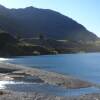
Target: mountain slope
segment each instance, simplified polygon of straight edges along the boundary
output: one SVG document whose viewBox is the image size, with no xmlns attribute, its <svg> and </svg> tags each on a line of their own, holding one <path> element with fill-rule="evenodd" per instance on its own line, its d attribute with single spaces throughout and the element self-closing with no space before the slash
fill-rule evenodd
<svg viewBox="0 0 100 100">
<path fill-rule="evenodd" d="M 0 6 L 0 29 L 3 30 L 4 30 L 15 36 L 16 34 L 20 34 L 22 36 L 20 37 L 27 38 L 25 37 L 29 38 L 36 37 L 40 34 L 43 34 L 45 37 L 50 38 L 61 40 L 65 40 L 82 41 L 93 41 L 97 39 L 97 36 L 94 34 L 90 32 L 83 26 L 70 18 L 59 13 L 51 10 L 45 9 L 40 9 L 32 7 L 28 7 L 23 9 L 10 9 L 6 8 L 1 5 Z"/>
</svg>

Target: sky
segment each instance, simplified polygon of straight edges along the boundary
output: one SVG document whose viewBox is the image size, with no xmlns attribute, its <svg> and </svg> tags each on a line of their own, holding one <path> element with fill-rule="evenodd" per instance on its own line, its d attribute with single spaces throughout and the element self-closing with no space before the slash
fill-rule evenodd
<svg viewBox="0 0 100 100">
<path fill-rule="evenodd" d="M 24 8 L 30 6 L 36 7 L 38 8 L 51 9 L 59 12 L 69 17 L 70 17 L 76 21 L 83 25 L 90 31 L 94 33 L 100 37 L 100 26 L 99 28 L 100 24 L 100 0 L 0 0 L 0 4 L 1 4 L 8 8 Z"/>
</svg>

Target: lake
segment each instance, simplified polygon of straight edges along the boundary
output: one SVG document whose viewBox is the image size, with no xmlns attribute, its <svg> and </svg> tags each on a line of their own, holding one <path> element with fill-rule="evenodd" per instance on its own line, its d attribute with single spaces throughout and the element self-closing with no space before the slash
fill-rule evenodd
<svg viewBox="0 0 100 100">
<path fill-rule="evenodd" d="M 66 54 L 50 55 L 34 56 L 24 56 L 12 58 L 5 59 L 3 58 L 0 59 L 2 62 L 9 62 L 9 63 L 25 65 L 25 66 L 39 68 L 45 70 L 61 73 L 62 74 L 74 76 L 74 77 L 79 78 L 83 80 L 89 81 L 90 82 L 99 84 L 100 82 L 100 53 L 79 53 L 77 54 Z M 57 93 L 62 95 L 68 95 L 68 93 L 70 93 L 70 95 L 74 95 L 75 94 L 79 95 L 83 93 L 83 94 L 88 93 L 99 92 L 100 94 L 100 89 L 98 90 L 95 88 L 90 87 L 92 88 L 90 88 L 74 90 L 74 89 L 67 90 L 61 89 L 63 90 L 58 92 L 58 90 L 62 90 L 57 87 L 50 88 L 53 87 L 51 86 L 46 87 L 48 86 L 45 87 L 49 88 L 49 89 L 45 89 L 45 90 L 49 90 L 50 89 L 50 91 L 49 92 L 53 93 L 57 95 Z M 37 90 L 42 91 L 44 91 L 44 89 L 45 86 L 41 86 L 37 85 L 37 87 L 41 87 L 41 90 L 38 89 L 40 88 L 37 88 Z M 20 85 L 18 87 L 17 84 L 15 89 L 15 86 L 11 87 L 12 86 L 11 84 L 10 89 L 13 89 L 18 90 L 18 88 Z M 31 87 L 30 83 L 29 85 L 28 90 L 30 86 Z M 24 89 L 23 87 L 22 90 L 23 90 Z M 45 91 L 47 93 L 48 91 Z M 55 92 L 55 93 L 53 92 L 54 90 Z M 34 91 L 34 86 L 33 89 Z M 19 89 L 22 89 L 21 88 L 19 88 Z M 20 92 L 21 90 L 19 90 Z M 70 92 L 68 92 L 69 90 Z"/>
<path fill-rule="evenodd" d="M 23 56 L 14 58 L 10 58 L 5 61 L 8 62 L 15 64 L 19 64 L 31 67 L 34 67 L 47 70 L 50 71 L 52 71 L 64 74 L 75 76 L 82 79 L 95 83 L 100 83 L 100 53 L 81 53 L 77 54 L 63 54 L 53 55 L 31 56 Z"/>
</svg>

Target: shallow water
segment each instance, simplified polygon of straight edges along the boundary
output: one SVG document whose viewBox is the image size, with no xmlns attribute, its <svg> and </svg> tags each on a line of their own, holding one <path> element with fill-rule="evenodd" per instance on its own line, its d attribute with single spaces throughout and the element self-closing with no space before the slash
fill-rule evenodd
<svg viewBox="0 0 100 100">
<path fill-rule="evenodd" d="M 87 88 L 75 89 L 67 89 L 60 87 L 46 84 L 42 84 L 30 83 L 21 82 L 7 81 L 0 81 L 0 89 L 6 89 L 11 91 L 24 92 L 29 92 L 27 93 L 31 92 L 35 92 L 44 93 L 52 95 L 61 96 L 76 96 L 89 93 L 98 93 L 99 92 L 100 94 L 100 89 L 99 89 L 92 87 Z"/>
</svg>

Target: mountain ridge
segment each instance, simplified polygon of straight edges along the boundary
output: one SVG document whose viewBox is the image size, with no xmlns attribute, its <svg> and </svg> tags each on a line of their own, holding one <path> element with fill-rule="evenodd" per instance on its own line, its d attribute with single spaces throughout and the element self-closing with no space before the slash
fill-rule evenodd
<svg viewBox="0 0 100 100">
<path fill-rule="evenodd" d="M 73 20 L 73 19 L 66 16 L 58 12 L 51 10 L 47 9 L 43 9 L 32 7 L 32 6 L 24 8 L 14 9 L 9 9 L 1 5 L 0 6 L 0 29 L 8 32 L 13 35 L 20 34 L 22 38 L 38 37 L 38 34 L 42 34 L 46 37 L 47 37 L 59 40 L 66 40 L 83 41 L 95 41 L 98 37 L 93 33 L 87 30 L 84 26 Z"/>
</svg>

